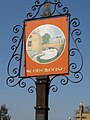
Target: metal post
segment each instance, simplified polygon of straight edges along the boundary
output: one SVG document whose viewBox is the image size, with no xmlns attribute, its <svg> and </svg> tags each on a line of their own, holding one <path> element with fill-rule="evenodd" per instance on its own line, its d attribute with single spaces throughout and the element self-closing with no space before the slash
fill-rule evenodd
<svg viewBox="0 0 90 120">
<path fill-rule="evenodd" d="M 36 112 L 36 120 L 48 120 L 48 112 L 49 108 L 48 107 L 48 103 L 49 89 L 50 81 L 49 76 L 39 76 L 41 77 L 37 77 L 36 86 L 36 108 L 35 106 Z M 50 16 L 51 13 L 50 8 L 50 3 L 45 3 L 44 5 L 44 9 L 42 17 L 43 15 L 43 17 Z"/>
<path fill-rule="evenodd" d="M 48 110 L 49 110 L 48 106 L 48 102 L 49 88 L 49 81 L 50 81 L 48 76 L 40 76 L 42 77 L 37 77 L 36 88 L 36 108 L 35 106 L 36 112 L 36 120 L 48 120 Z"/>
<path fill-rule="evenodd" d="M 1 107 L 0 109 L 0 120 L 1 120 Z"/>
</svg>

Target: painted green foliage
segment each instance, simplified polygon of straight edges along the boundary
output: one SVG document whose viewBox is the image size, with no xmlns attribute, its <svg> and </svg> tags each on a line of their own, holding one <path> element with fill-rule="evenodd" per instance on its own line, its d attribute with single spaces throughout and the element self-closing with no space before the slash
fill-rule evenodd
<svg viewBox="0 0 90 120">
<path fill-rule="evenodd" d="M 42 44 L 46 44 L 49 43 L 49 40 L 51 36 L 49 35 L 51 34 L 45 33 L 42 37 Z"/>
</svg>

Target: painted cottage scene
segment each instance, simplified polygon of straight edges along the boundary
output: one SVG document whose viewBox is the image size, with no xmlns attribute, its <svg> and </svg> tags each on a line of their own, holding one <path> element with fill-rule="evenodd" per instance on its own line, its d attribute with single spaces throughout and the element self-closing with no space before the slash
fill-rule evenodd
<svg viewBox="0 0 90 120">
<path fill-rule="evenodd" d="M 38 27 L 31 32 L 27 40 L 26 45 L 26 50 L 30 58 L 34 61 L 41 64 L 46 64 L 54 61 L 59 58 L 62 54 L 65 48 L 66 42 L 65 36 L 64 35 L 62 31 L 57 27 L 53 25 L 47 24 L 45 25 L 43 25 Z"/>
</svg>

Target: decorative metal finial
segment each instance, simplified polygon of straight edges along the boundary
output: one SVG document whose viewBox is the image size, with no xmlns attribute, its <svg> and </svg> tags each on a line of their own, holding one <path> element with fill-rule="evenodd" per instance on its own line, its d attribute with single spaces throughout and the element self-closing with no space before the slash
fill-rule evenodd
<svg viewBox="0 0 90 120">
<path fill-rule="evenodd" d="M 51 16 L 49 15 L 51 14 L 50 7 L 50 3 L 45 3 L 44 6 L 43 17 Z"/>
</svg>

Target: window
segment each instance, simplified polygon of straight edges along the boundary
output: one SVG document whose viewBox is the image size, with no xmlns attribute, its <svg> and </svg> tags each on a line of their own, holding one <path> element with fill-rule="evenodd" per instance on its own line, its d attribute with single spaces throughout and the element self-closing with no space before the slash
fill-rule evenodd
<svg viewBox="0 0 90 120">
<path fill-rule="evenodd" d="M 28 41 L 28 47 L 31 47 L 32 43 L 32 41 Z"/>
</svg>

